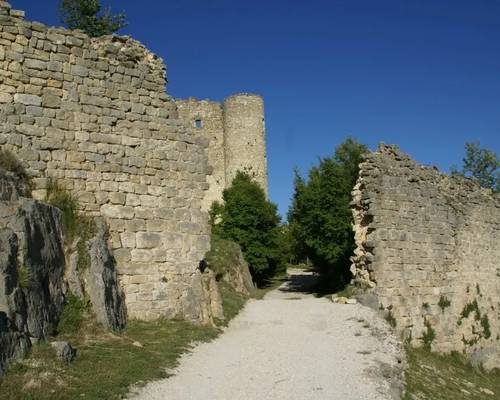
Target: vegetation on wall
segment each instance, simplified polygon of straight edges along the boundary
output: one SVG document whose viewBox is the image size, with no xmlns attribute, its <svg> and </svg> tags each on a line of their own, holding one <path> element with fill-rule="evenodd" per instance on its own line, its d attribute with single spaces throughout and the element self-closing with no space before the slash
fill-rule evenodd
<svg viewBox="0 0 500 400">
<path fill-rule="evenodd" d="M 294 254 L 297 260 L 310 260 L 318 271 L 329 278 L 334 285 L 342 289 L 350 280 L 349 259 L 354 249 L 354 236 L 352 228 L 353 217 L 350 207 L 351 193 L 359 174 L 359 165 L 362 160 L 362 155 L 367 151 L 366 147 L 350 137 L 338 146 L 333 157 L 320 159 L 319 165 L 314 167 L 310 171 L 306 180 L 296 172 L 294 194 L 292 204 L 289 210 L 288 219 Z"/>
<path fill-rule="evenodd" d="M 56 180 L 49 177 L 46 192 L 46 196 L 45 201 L 55 207 L 59 208 L 63 214 L 63 225 L 65 242 L 68 247 L 73 246 L 76 242 L 76 249 L 78 253 L 78 262 L 77 267 L 80 272 L 84 270 L 90 265 L 90 258 L 87 247 L 87 242 L 95 233 L 96 228 L 93 218 L 83 214 L 78 211 L 79 206 L 77 198 L 70 192 L 61 186 Z"/>
<path fill-rule="evenodd" d="M 12 173 L 16 175 L 23 185 L 28 189 L 27 192 L 31 189 L 31 180 L 26 170 L 22 164 L 14 154 L 8 150 L 0 148 L 0 168 Z M 31 193 L 22 193 L 26 196 L 31 196 Z"/>
<path fill-rule="evenodd" d="M 60 7 L 60 12 L 61 22 L 70 29 L 78 29 L 82 30 L 92 37 L 96 37 L 115 33 L 126 25 L 126 17 L 124 12 L 112 16 L 110 8 L 102 10 L 99 0 L 62 0 Z"/>
<path fill-rule="evenodd" d="M 248 262 L 253 279 L 258 285 L 262 285 L 268 279 L 285 267 L 282 244 L 280 221 L 276 205 L 268 201 L 262 188 L 248 175 L 242 172 L 238 172 L 230 187 L 223 191 L 223 204 L 216 202 L 211 206 L 210 217 L 213 233 L 224 239 L 232 240 L 240 245 L 245 259 Z"/>
<path fill-rule="evenodd" d="M 500 192 L 500 157 L 494 152 L 485 148 L 481 148 L 479 142 L 465 144 L 465 156 L 463 159 L 463 165 L 461 170 L 459 170 L 455 167 L 452 168 L 452 174 L 470 177 L 478 182 L 483 187 L 492 189 L 493 192 Z"/>
</svg>

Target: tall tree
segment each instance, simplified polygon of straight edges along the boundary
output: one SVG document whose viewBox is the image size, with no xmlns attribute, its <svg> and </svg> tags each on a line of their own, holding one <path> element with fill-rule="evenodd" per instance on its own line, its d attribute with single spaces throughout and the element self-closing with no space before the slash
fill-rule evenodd
<svg viewBox="0 0 500 400">
<path fill-rule="evenodd" d="M 289 211 L 288 218 L 291 233 L 294 237 L 295 251 L 295 256 L 301 260 L 309 259 L 317 269 L 331 280 L 334 285 L 341 286 L 345 285 L 350 280 L 349 265 L 349 260 L 354 248 L 354 240 L 352 228 L 352 215 L 350 207 L 351 193 L 359 173 L 359 164 L 362 159 L 362 154 L 367 151 L 367 147 L 349 137 L 345 142 L 338 146 L 333 157 L 320 159 L 320 163 L 309 171 L 308 180 L 303 179 L 296 171 L 294 197 Z"/>
<path fill-rule="evenodd" d="M 210 211 L 213 233 L 223 238 L 232 240 L 239 244 L 246 260 L 249 264 L 252 275 L 257 284 L 261 284 L 284 266 L 284 259 L 281 248 L 281 235 L 280 218 L 278 214 L 276 205 L 268 201 L 262 188 L 245 173 L 238 172 L 230 187 L 223 192 L 223 204 L 215 202 Z"/>
<path fill-rule="evenodd" d="M 466 155 L 463 159 L 463 166 L 461 171 L 457 171 L 456 168 L 452 168 L 452 173 L 470 177 L 478 182 L 483 187 L 492 189 L 495 192 L 500 192 L 500 157 L 494 152 L 485 148 L 481 148 L 479 142 L 475 142 L 473 143 L 466 143 L 465 148 Z"/>
<path fill-rule="evenodd" d="M 102 9 L 99 0 L 62 0 L 60 7 L 61 22 L 71 29 L 80 29 L 87 33 L 91 38 L 114 33 L 126 25 L 126 17 L 124 12 L 116 15 L 111 15 L 111 10 L 108 8 L 101 12 Z"/>
</svg>

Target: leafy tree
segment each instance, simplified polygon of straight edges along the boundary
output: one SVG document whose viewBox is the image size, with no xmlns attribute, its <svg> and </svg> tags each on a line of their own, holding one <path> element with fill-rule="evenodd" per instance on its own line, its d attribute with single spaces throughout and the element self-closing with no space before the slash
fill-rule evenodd
<svg viewBox="0 0 500 400">
<path fill-rule="evenodd" d="M 61 22 L 71 29 L 80 29 L 87 33 L 90 37 L 96 37 L 114 33 L 126 25 L 126 17 L 124 12 L 116 15 L 111 15 L 111 10 L 108 8 L 101 12 L 101 6 L 99 0 L 63 0 L 60 6 Z"/>
<path fill-rule="evenodd" d="M 500 159 L 496 153 L 485 148 L 481 148 L 479 142 L 473 143 L 466 143 L 465 148 L 466 154 L 463 160 L 463 166 L 461 171 L 458 172 L 456 168 L 452 168 L 452 174 L 457 174 L 470 177 L 477 181 L 483 187 L 492 189 L 495 192 L 500 192 Z"/>
<path fill-rule="evenodd" d="M 257 284 L 260 285 L 285 266 L 281 246 L 281 235 L 280 218 L 278 214 L 276 205 L 268 201 L 262 188 L 245 173 L 239 171 L 229 188 L 224 190 L 223 195 L 224 204 L 214 203 L 210 211 L 213 233 L 223 238 L 232 240 L 240 245 L 245 259 L 249 264 L 252 275 Z"/>
<path fill-rule="evenodd" d="M 288 219 L 293 240 L 295 257 L 300 260 L 310 260 L 317 269 L 335 285 L 341 287 L 350 281 L 349 259 L 354 249 L 354 237 L 352 229 L 352 213 L 350 208 L 351 192 L 359 174 L 359 164 L 362 159 L 362 154 L 367 151 L 367 147 L 349 137 L 345 142 L 338 146 L 333 157 L 320 159 L 319 165 L 311 168 L 307 181 L 296 172 L 295 179 L 295 190 L 292 204 L 289 210 Z"/>
</svg>

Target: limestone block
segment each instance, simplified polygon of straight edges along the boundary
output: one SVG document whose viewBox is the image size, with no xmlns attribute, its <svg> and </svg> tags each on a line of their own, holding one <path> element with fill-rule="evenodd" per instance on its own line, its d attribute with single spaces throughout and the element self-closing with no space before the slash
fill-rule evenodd
<svg viewBox="0 0 500 400">
<path fill-rule="evenodd" d="M 142 249 L 151 249 L 157 247 L 161 244 L 161 235 L 157 233 L 147 232 L 137 232 L 136 234 L 136 238 L 137 248 Z"/>
<path fill-rule="evenodd" d="M 14 102 L 26 105 L 40 106 L 42 104 L 42 100 L 40 96 L 25 94 L 20 94 L 16 93 L 14 96 Z"/>
</svg>

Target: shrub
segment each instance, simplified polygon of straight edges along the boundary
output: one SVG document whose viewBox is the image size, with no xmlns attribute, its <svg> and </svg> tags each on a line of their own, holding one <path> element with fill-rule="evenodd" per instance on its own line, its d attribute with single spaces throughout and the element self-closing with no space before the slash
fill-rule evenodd
<svg viewBox="0 0 500 400">
<path fill-rule="evenodd" d="M 224 204 L 214 203 L 210 211 L 213 233 L 224 239 L 232 240 L 240 245 L 245 259 L 248 263 L 254 280 L 259 285 L 263 283 L 270 277 L 285 267 L 284 259 L 281 248 L 280 218 L 277 213 L 276 205 L 268 201 L 262 188 L 247 174 L 239 171 L 233 181 L 231 187 L 224 190 L 223 195 Z"/>
<path fill-rule="evenodd" d="M 117 15 L 112 15 L 109 8 L 102 12 L 99 0 L 62 0 L 60 7 L 61 21 L 64 24 L 70 29 L 80 29 L 87 33 L 91 38 L 114 33 L 126 25 L 126 17 L 123 12 Z"/>
<path fill-rule="evenodd" d="M 432 327 L 430 322 L 426 320 L 424 323 L 426 329 L 424 332 L 422 337 L 423 345 L 425 349 L 430 351 L 431 349 L 432 344 L 436 337 L 436 335 L 435 331 Z"/>
<path fill-rule="evenodd" d="M 61 210 L 63 214 L 63 226 L 65 237 L 66 246 L 71 246 L 77 236 L 80 239 L 77 244 L 78 259 L 78 263 L 77 267 L 80 272 L 88 267 L 90 263 L 90 258 L 87 247 L 87 242 L 95 233 L 96 227 L 93 219 L 78 212 L 79 203 L 73 194 L 62 187 L 56 180 L 49 178 L 47 187 L 46 202 Z"/>
<path fill-rule="evenodd" d="M 318 271 L 328 278 L 336 289 L 341 288 L 350 281 L 351 277 L 349 259 L 354 249 L 354 236 L 352 228 L 353 219 L 350 206 L 352 189 L 357 181 L 362 154 L 367 151 L 366 147 L 349 137 L 345 142 L 338 146 L 333 157 L 321 159 L 319 165 L 311 168 L 307 181 L 296 172 L 295 180 L 295 190 L 292 203 L 288 215 L 288 220 L 295 250 L 297 261 L 310 260 Z"/>
<path fill-rule="evenodd" d="M 438 304 L 444 314 L 444 310 L 448 307 L 450 307 L 451 303 L 445 296 L 441 296 L 439 301 Z"/>
<path fill-rule="evenodd" d="M 90 304 L 88 300 L 82 299 L 70 294 L 67 298 L 56 330 L 58 334 L 75 334 L 79 331 L 82 326 L 85 319 L 87 313 L 90 309 Z"/>
<path fill-rule="evenodd" d="M 24 265 L 18 265 L 17 270 L 17 274 L 18 284 L 20 288 L 26 288 L 28 287 L 31 280 L 31 274 L 28 268 Z"/>
</svg>

